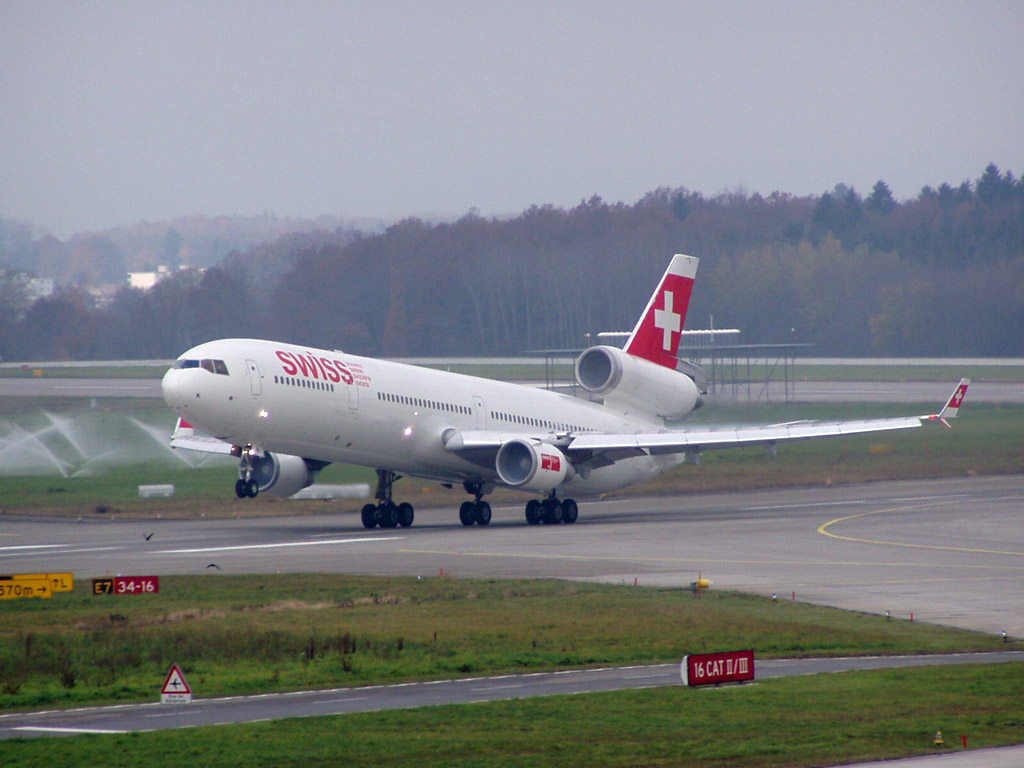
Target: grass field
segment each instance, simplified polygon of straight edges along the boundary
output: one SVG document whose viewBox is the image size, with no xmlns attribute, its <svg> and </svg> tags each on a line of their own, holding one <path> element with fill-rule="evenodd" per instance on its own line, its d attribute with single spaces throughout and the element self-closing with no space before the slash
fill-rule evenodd
<svg viewBox="0 0 1024 768">
<path fill-rule="evenodd" d="M 446 578 L 387 578 L 302 574 L 280 575 L 162 577 L 159 594 L 127 597 L 91 596 L 88 582 L 80 581 L 73 593 L 57 593 L 50 600 L 13 600 L 0 603 L 0 709 L 79 705 L 126 700 L 148 700 L 173 661 L 179 663 L 202 696 L 216 696 L 579 667 L 678 661 L 686 653 L 720 650 L 725 637 L 731 647 L 754 647 L 759 657 L 792 657 L 936 653 L 1006 649 L 1008 644 L 990 635 L 808 605 L 723 592 L 709 592 L 698 597 L 687 590 L 529 580 L 458 580 Z"/>
<path fill-rule="evenodd" d="M 998 637 L 738 594 L 544 581 L 463 580 L 294 575 L 238 577 L 165 577 L 159 595 L 125 598 L 88 596 L 83 587 L 46 601 L 8 601 L 0 605 L 0 707 L 10 710 L 153 698 L 172 661 L 182 664 L 198 697 L 600 665 L 676 662 L 686 653 L 718 649 L 727 636 L 730 647 L 753 647 L 759 658 L 1007 649 Z M 808 766 L 934 752 L 933 733 L 941 729 L 951 750 L 965 733 L 974 748 L 1024 740 L 1024 664 L 897 670 L 768 680 L 740 687 L 692 691 L 683 687 L 442 707 L 163 732 L 0 742 L 0 763 L 6 766 L 179 765 L 185 760 L 208 766 L 254 765 L 459 766 L 557 765 L 562 766 Z"/>
<path fill-rule="evenodd" d="M 187 762 L 214 768 L 239 765 L 307 768 L 314 766 L 488 768 L 554 766 L 574 768 L 656 766 L 693 767 L 797 768 L 961 750 L 961 735 L 968 736 L 968 747 L 979 748 L 1019 743 L 1024 725 L 1024 669 L 1020 664 L 865 672 L 768 680 L 751 685 L 711 690 L 691 690 L 681 687 L 498 702 L 171 731 L 0 742 L 0 763 L 10 768 L 77 768 L 82 765 L 175 767 Z M 932 744 L 937 730 L 944 732 L 945 747 Z"/>
</svg>

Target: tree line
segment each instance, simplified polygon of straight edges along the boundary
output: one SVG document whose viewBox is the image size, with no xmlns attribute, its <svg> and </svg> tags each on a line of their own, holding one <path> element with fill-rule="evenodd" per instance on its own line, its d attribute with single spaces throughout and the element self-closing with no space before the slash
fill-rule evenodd
<svg viewBox="0 0 1024 768">
<path fill-rule="evenodd" d="M 17 290 L 0 287 L 0 353 L 7 359 L 169 358 L 208 338 L 254 336 L 383 356 L 516 354 L 525 350 L 578 348 L 597 331 L 630 330 L 672 253 L 685 252 L 702 258 L 687 327 L 739 327 L 744 343 L 808 342 L 827 355 L 1024 355 L 1024 182 L 990 164 L 974 182 L 923 188 L 916 198 L 899 203 L 882 180 L 865 196 L 843 184 L 820 196 L 734 192 L 709 197 L 683 188 L 654 190 L 632 205 L 591 198 L 570 209 L 535 205 L 512 219 L 484 218 L 473 212 L 455 221 L 434 224 L 410 218 L 373 235 L 336 231 L 288 236 L 247 251 L 236 251 L 205 273 L 181 271 L 147 292 L 122 288 L 107 306 L 97 307 L 86 292 L 73 286 L 28 306 L 17 306 Z"/>
</svg>

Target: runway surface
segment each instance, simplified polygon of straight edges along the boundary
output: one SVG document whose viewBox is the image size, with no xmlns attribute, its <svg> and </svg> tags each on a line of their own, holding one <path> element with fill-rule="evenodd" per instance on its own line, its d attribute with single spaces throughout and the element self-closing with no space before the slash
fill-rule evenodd
<svg viewBox="0 0 1024 768">
<path fill-rule="evenodd" d="M 1024 477 L 1014 476 L 761 492 L 629 499 L 582 503 L 580 521 L 571 526 L 527 526 L 520 506 L 496 506 L 491 526 L 463 528 L 454 509 L 423 510 L 412 529 L 366 531 L 354 513 L 293 518 L 168 521 L 77 521 L 0 516 L 0 573 L 73 572 L 78 579 L 117 573 L 133 575 L 208 573 L 212 562 L 224 573 L 312 571 L 387 574 L 487 577 L 549 577 L 647 585 L 687 585 L 700 574 L 712 580 L 712 588 L 731 588 L 851 609 L 969 628 L 1024 637 L 1024 525 Z M 146 705 L 0 716 L 0 738 L 168 728 L 486 700 L 680 684 L 676 664 L 586 671 L 199 701 L 187 707 Z M 967 663 L 969 658 L 916 659 L 788 660 L 757 662 L 758 677 L 817 673 L 892 664 Z M 949 765 L 1016 765 L 1024 749 L 970 752 L 972 762 Z"/>
<path fill-rule="evenodd" d="M 371 686 L 197 700 L 181 705 L 148 703 L 22 713 L 0 714 L 0 740 L 23 737 L 70 736 L 86 733 L 119 733 L 254 722 L 275 719 L 347 714 L 427 706 L 496 701 L 530 697 L 590 693 L 682 685 L 678 664 L 662 664 L 460 679 L 444 681 Z M 1024 652 L 922 656 L 776 660 L 754 661 L 757 679 L 861 670 L 1024 661 Z"/>
<path fill-rule="evenodd" d="M 462 527 L 453 508 L 418 510 L 413 528 L 366 531 L 354 513 L 302 517 L 138 522 L 0 517 L 0 573 L 73 572 L 80 579 L 110 574 L 155 575 L 211 572 L 212 562 L 224 573 L 322 572 L 423 575 L 478 577 L 548 577 L 643 585 L 688 586 L 701 573 L 716 588 L 734 589 L 880 614 L 888 610 L 897 617 L 1024 637 L 1024 475 L 670 497 L 632 498 L 580 503 L 580 521 L 571 526 L 527 526 L 520 506 L 496 506 L 490 527 Z"/>
</svg>

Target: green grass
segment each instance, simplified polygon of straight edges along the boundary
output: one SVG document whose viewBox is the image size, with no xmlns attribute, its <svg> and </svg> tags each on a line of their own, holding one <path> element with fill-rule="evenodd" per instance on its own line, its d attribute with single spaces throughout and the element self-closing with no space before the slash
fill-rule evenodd
<svg viewBox="0 0 1024 768">
<path fill-rule="evenodd" d="M 1024 366 L 998 365 L 835 365 L 826 364 L 816 365 L 801 364 L 798 358 L 793 369 L 793 378 L 797 381 L 864 381 L 887 382 L 920 381 L 949 382 L 951 390 L 959 379 L 966 377 L 975 381 L 996 382 L 1024 382 Z"/>
<path fill-rule="evenodd" d="M 989 635 L 785 601 L 714 591 L 698 597 L 686 590 L 529 580 L 458 580 L 446 578 L 388 578 L 304 574 L 298 575 L 161 577 L 159 594 L 125 597 L 90 595 L 88 582 L 80 581 L 73 593 L 58 593 L 48 600 L 10 600 L 0 603 L 0 709 L 66 706 L 150 698 L 173 662 L 180 663 L 200 697 L 582 667 L 678 661 L 686 653 L 720 650 L 723 645 L 754 648 L 759 657 L 787 657 L 935 653 L 1005 649 L 1008 645 Z"/>
<path fill-rule="evenodd" d="M 819 766 L 961 750 L 961 735 L 966 735 L 971 749 L 1019 743 L 1024 739 L 1024 664 L 877 671 L 767 680 L 750 685 L 712 690 L 692 690 L 680 687 L 439 707 L 120 735 L 93 735 L 62 739 L 31 739 L 0 742 L 0 763 L 12 767 L 45 765 L 52 768 L 87 765 L 176 766 L 188 762 L 212 768 L 243 765 L 306 768 L 319 765 L 461 767 L 577 766 L 588 767 L 677 766 L 744 766 L 750 768 Z M 943 731 L 945 747 L 936 747 L 932 741 L 937 730 Z"/>
</svg>

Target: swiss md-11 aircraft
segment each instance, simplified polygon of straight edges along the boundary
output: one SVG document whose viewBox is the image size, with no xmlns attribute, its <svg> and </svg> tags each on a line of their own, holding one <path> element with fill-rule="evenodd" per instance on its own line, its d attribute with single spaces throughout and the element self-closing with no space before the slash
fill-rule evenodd
<svg viewBox="0 0 1024 768">
<path fill-rule="evenodd" d="M 333 461 L 369 467 L 377 471 L 376 503 L 364 506 L 361 519 L 366 528 L 410 526 L 415 513 L 411 504 L 392 500 L 392 485 L 402 474 L 461 486 L 474 498 L 460 505 L 461 524 L 487 526 L 492 510 L 483 497 L 498 485 L 539 493 L 524 509 L 528 524 L 575 523 L 579 511 L 574 496 L 597 495 L 649 479 L 707 450 L 759 444 L 773 450 L 778 442 L 912 428 L 926 421 L 954 418 L 970 382 L 964 378 L 939 413 L 930 416 L 711 428 L 669 428 L 666 420 L 677 420 L 701 405 L 707 378 L 699 367 L 676 358 L 698 263 L 695 257 L 675 254 L 623 349 L 600 345 L 585 350 L 575 362 L 577 382 L 600 402 L 515 384 L 267 340 L 229 339 L 200 344 L 184 353 L 162 379 L 162 396 L 179 417 L 171 446 L 227 454 L 240 458 L 236 495 L 249 498 L 264 493 L 287 497 L 312 483 L 318 471 Z"/>
</svg>

